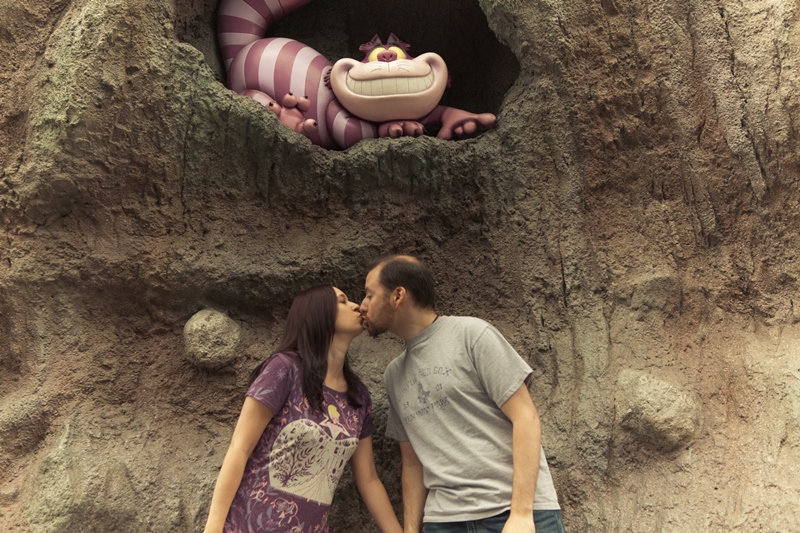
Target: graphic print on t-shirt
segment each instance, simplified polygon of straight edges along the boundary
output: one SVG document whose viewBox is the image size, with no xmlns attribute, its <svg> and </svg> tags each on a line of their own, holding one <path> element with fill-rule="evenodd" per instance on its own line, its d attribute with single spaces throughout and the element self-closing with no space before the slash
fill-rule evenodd
<svg viewBox="0 0 800 533">
<path fill-rule="evenodd" d="M 273 446 L 270 469 L 270 483 L 275 487 L 287 493 L 328 505 L 332 502 L 333 494 L 344 467 L 358 445 L 358 438 L 335 438 L 345 431 L 339 423 L 339 414 L 337 408 L 331 405 L 327 408 L 329 417 L 319 424 L 309 419 L 300 419 L 287 424 L 279 434 Z"/>
<path fill-rule="evenodd" d="M 421 369 L 410 378 L 399 391 L 398 397 L 400 401 L 400 411 L 404 424 L 430 414 L 435 410 L 450 404 L 447 394 L 446 379 L 452 376 L 452 369 L 445 366 L 433 366 Z"/>
</svg>

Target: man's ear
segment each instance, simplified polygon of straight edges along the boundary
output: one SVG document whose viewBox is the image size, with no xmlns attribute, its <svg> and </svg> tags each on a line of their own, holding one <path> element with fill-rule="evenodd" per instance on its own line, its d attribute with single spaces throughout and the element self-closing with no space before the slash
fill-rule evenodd
<svg viewBox="0 0 800 533">
<path fill-rule="evenodd" d="M 395 309 L 398 309 L 400 305 L 404 302 L 407 296 L 407 292 L 405 288 L 400 286 L 395 288 L 392 294 L 393 304 L 394 302 Z"/>
</svg>

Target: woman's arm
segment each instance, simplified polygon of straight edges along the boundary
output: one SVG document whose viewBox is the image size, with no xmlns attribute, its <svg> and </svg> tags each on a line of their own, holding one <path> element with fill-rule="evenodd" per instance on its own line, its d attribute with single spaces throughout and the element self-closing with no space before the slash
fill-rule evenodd
<svg viewBox="0 0 800 533">
<path fill-rule="evenodd" d="M 225 521 L 235 494 L 241 482 L 246 463 L 256 446 L 267 425 L 274 415 L 270 409 L 260 402 L 248 396 L 245 401 L 233 434 L 232 440 L 221 467 L 209 510 L 209 514 L 204 533 L 222 533 Z"/>
<path fill-rule="evenodd" d="M 399 442 L 402 461 L 402 485 L 404 516 L 404 532 L 409 533 L 418 533 L 422 531 L 424 509 L 428 491 L 424 485 L 423 474 L 423 467 L 410 442 Z"/>
<path fill-rule="evenodd" d="M 356 485 L 369 511 L 375 520 L 382 533 L 402 533 L 402 529 L 392 507 L 384 486 L 378 477 L 374 462 L 372 443 L 372 436 L 360 440 L 357 448 L 350 460 L 351 467 Z"/>
</svg>

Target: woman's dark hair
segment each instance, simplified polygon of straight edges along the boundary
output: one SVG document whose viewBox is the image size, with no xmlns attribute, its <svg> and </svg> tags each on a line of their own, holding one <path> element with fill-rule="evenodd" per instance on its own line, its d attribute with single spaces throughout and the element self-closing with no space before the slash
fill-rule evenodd
<svg viewBox="0 0 800 533">
<path fill-rule="evenodd" d="M 371 265 L 370 270 L 380 266 L 381 268 L 378 280 L 389 293 L 398 287 L 404 287 L 412 297 L 416 304 L 422 308 L 435 309 L 435 285 L 432 273 L 426 265 L 412 256 L 392 255 L 381 259 Z"/>
<path fill-rule="evenodd" d="M 256 367 L 250 374 L 250 385 L 254 382 L 269 359 L 278 353 L 297 356 L 301 363 L 301 377 L 303 393 L 313 410 L 321 410 L 323 402 L 323 385 L 327 372 L 328 361 L 327 356 L 334 335 L 336 318 L 338 310 L 338 299 L 332 285 L 318 285 L 301 292 L 295 297 L 288 314 L 283 337 L 278 347 L 268 359 Z M 350 405 L 356 408 L 362 406 L 356 397 L 364 385 L 351 369 L 349 363 L 349 358 L 346 354 L 343 370 L 348 389 L 347 394 Z"/>
</svg>

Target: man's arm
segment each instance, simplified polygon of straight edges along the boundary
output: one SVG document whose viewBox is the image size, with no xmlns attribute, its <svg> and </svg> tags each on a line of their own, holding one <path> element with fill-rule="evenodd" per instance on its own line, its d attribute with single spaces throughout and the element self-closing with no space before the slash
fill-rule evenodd
<svg viewBox="0 0 800 533">
<path fill-rule="evenodd" d="M 535 532 L 533 517 L 533 503 L 539 467 L 541 444 L 541 429 L 539 416 L 524 383 L 500 408 L 513 424 L 512 452 L 513 458 L 513 478 L 510 516 L 503 529 L 503 533 L 515 533 L 520 532 L 531 533 Z"/>
<path fill-rule="evenodd" d="M 425 502 L 428 492 L 424 485 L 422 464 L 409 442 L 399 442 L 402 461 L 402 473 L 401 477 L 404 515 L 404 533 L 421 533 Z"/>
</svg>

